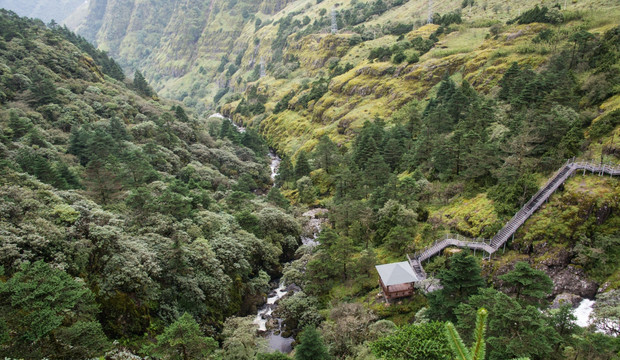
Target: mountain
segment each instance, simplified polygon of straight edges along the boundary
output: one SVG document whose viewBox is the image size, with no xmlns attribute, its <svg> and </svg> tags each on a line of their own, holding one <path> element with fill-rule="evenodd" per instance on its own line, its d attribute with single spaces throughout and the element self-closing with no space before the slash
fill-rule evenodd
<svg viewBox="0 0 620 360">
<path fill-rule="evenodd" d="M 76 9 L 88 2 L 88 0 L 0 0 L 0 8 L 2 8 L 13 11 L 22 16 L 40 19 L 47 23 L 54 19 L 58 23 L 62 23 L 69 18 Z"/>
<path fill-rule="evenodd" d="M 366 120 L 371 120 L 378 116 L 386 119 L 410 100 L 425 100 L 445 73 L 468 80 L 476 90 L 488 93 L 496 90 L 498 81 L 513 61 L 540 70 L 553 55 L 571 46 L 570 33 L 581 24 L 592 33 L 602 33 L 615 23 L 614 16 L 619 10 L 615 1 L 569 3 L 567 9 L 549 9 L 560 23 L 535 26 L 504 23 L 534 7 L 534 1 L 508 5 L 498 1 L 464 2 L 433 2 L 434 24 L 428 26 L 428 2 L 419 0 L 361 1 L 263 1 L 257 6 L 247 1 L 133 2 L 92 1 L 88 19 L 77 31 L 117 58 L 125 69 L 141 69 L 161 94 L 179 100 L 201 112 L 220 107 L 223 112 L 245 123 L 257 123 L 267 118 L 261 127 L 269 140 L 284 153 L 296 153 L 300 147 L 310 148 L 322 133 L 327 133 L 339 143 L 347 143 Z M 255 87 L 264 98 L 265 112 L 257 110 L 244 115 L 239 107 L 240 96 L 247 95 Z M 555 28 L 564 35 L 554 38 L 553 42 L 532 42 L 539 32 Z M 298 102 L 300 96 L 310 91 L 309 84 L 322 78 L 325 89 L 312 95 L 310 101 Z M 284 99 L 289 101 L 287 111 L 273 115 L 276 105 Z M 333 9 L 338 32 L 331 35 Z M 263 61 L 266 77 L 259 79 Z M 433 35 L 432 43 L 425 42 Z"/>
<path fill-rule="evenodd" d="M 0 173 L 0 356 L 60 359 L 100 357 L 113 347 L 109 339 L 140 337 L 152 331 L 153 324 L 168 324 L 185 313 L 194 325 L 198 321 L 209 336 L 219 338 L 225 319 L 231 315 L 247 315 L 268 289 L 270 276 L 281 272 L 281 262 L 292 258 L 301 229 L 297 221 L 283 209 L 271 204 L 265 196 L 255 195 L 266 192 L 271 185 L 266 146 L 253 130 L 240 135 L 228 121 L 199 119 L 174 102 L 155 97 L 146 83 L 126 81 L 116 62 L 64 27 L 53 27 L 0 10 Z"/>
<path fill-rule="evenodd" d="M 567 158 L 615 167 L 620 163 L 620 34 L 618 1 L 590 0 L 548 2 L 377 0 L 209 1 L 106 0 L 90 2 L 78 37 L 68 29 L 3 13 L 0 19 L 0 170 L 0 357 L 131 358 L 286 359 L 289 354 L 267 353 L 266 337 L 273 348 L 296 342 L 295 358 L 382 359 L 447 359 L 474 339 L 477 356 L 492 359 L 613 359 L 620 351 L 620 321 L 616 310 L 620 297 L 620 188 L 617 177 L 578 171 L 568 178 Z M 494 256 L 449 246 L 422 264 L 430 279 L 415 282 L 412 296 L 394 301 L 384 298 L 375 265 L 400 262 L 444 239 L 491 238 L 524 206 L 534 206 L 523 224 Z M 594 304 L 591 328 L 576 327 L 571 306 Z M 267 144 L 283 158 L 274 181 L 268 174 Z M 256 306 L 263 304 L 267 333 L 257 332 Z M 537 190 L 547 183 L 556 191 L 545 202 Z M 222 114 L 247 130 L 241 134 Z M 410 294 L 411 284 L 395 284 Z M 311 229 L 323 226 L 314 240 Z"/>
</svg>

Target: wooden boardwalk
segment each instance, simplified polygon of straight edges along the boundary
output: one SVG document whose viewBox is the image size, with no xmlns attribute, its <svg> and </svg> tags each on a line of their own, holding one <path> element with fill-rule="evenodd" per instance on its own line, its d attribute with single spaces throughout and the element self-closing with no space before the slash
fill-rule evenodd
<svg viewBox="0 0 620 360">
<path fill-rule="evenodd" d="M 565 165 L 558 170 L 548 181 L 505 225 L 492 239 L 472 239 L 459 235 L 449 234 L 437 241 L 432 245 L 416 253 L 412 256 L 407 255 L 408 260 L 416 275 L 421 279 L 425 279 L 427 275 L 422 266 L 422 262 L 440 253 L 446 248 L 452 246 L 471 249 L 475 251 L 480 250 L 488 254 L 488 259 L 499 249 L 507 243 L 517 230 L 564 182 L 577 171 L 589 172 L 597 174 L 601 176 L 607 175 L 612 176 L 620 176 L 620 166 L 609 165 L 590 162 L 584 162 L 568 161 Z"/>
</svg>

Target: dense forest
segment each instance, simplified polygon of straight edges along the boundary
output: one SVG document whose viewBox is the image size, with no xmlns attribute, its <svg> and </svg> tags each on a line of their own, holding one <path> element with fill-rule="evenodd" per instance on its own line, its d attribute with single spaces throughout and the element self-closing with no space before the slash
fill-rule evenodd
<svg viewBox="0 0 620 360">
<path fill-rule="evenodd" d="M 40 358 L 92 358 L 114 348 L 113 339 L 145 353 L 167 353 L 166 339 L 155 339 L 178 319 L 201 335 L 220 340 L 228 316 L 249 313 L 260 295 L 268 290 L 270 277 L 281 272 L 281 262 L 294 256 L 301 229 L 296 219 L 279 206 L 256 194 L 267 192 L 270 184 L 266 144 L 251 130 L 231 141 L 223 135 L 232 133 L 218 121 L 197 120 L 178 105 L 148 97 L 136 82 L 122 82 L 112 60 L 63 28 L 47 28 L 42 22 L 25 19 L 4 11 L 0 15 L 0 57 L 2 62 L 1 191 L 2 214 L 1 222 L 0 349 L 1 356 Z M 242 225 L 248 212 L 260 226 L 260 231 L 247 232 Z"/>
<path fill-rule="evenodd" d="M 563 45 L 532 65 L 516 59 L 502 69 L 491 90 L 447 67 L 422 99 L 408 98 L 387 116 L 364 114 L 356 127 L 344 117 L 330 124 L 331 130 L 302 139 L 295 136 L 297 129 L 274 135 L 295 114 L 304 114 L 311 125 L 322 124 L 332 96 L 359 64 L 389 68 L 378 76 L 383 80 L 395 74 L 396 66 L 415 66 L 463 22 L 460 11 L 435 14 L 430 32 L 406 36 L 421 24 L 405 23 L 378 28 L 396 44 L 370 47 L 360 63 L 325 62 L 319 77 L 298 82 L 291 77 L 300 66 L 290 42 L 310 37 L 332 23 L 325 12 L 315 21 L 282 16 L 275 24 L 254 20 L 251 29 L 277 28 L 271 43 L 272 61 L 266 81 L 289 80 L 297 86 L 271 92 L 273 83 L 261 83 L 260 63 L 246 69 L 249 81 L 245 92 L 226 87 L 216 95 L 221 110 L 250 126 L 242 133 L 227 118 L 205 116 L 194 100 L 173 101 L 160 96 L 148 80 L 154 74 L 136 70 L 129 79 L 114 58 L 66 28 L 0 11 L 0 355 L 8 358 L 203 359 L 265 360 L 380 359 L 614 359 L 620 356 L 618 300 L 620 281 L 620 187 L 616 178 L 580 174 L 569 180 L 519 231 L 506 250 L 491 262 L 470 251 L 452 249 L 424 264 L 432 279 L 417 284 L 414 296 L 389 303 L 381 295 L 375 265 L 401 260 L 449 232 L 490 239 L 567 158 L 578 157 L 617 163 L 620 109 L 613 107 L 620 81 L 620 26 L 609 26 L 598 33 L 582 28 L 546 28 L 561 23 L 559 9 L 536 6 L 510 19 L 508 26 L 532 26 L 527 39 L 537 49 L 561 40 Z M 377 29 L 364 25 L 408 2 L 375 0 L 338 9 L 337 26 L 353 29 L 346 37 L 347 49 L 375 39 Z M 272 352 L 253 318 L 279 280 L 294 289 L 276 304 L 272 318 L 282 320 L 282 336 L 295 339 L 293 354 Z M 304 212 L 323 208 L 323 227 L 315 245 L 302 245 L 302 237 L 310 236 Z M 590 327 L 576 326 L 573 308 L 583 298 L 596 299 Z M 236 80 L 246 53 L 233 60 L 229 55 L 217 61 L 222 76 Z M 274 181 L 270 176 L 268 143 L 283 158 Z M 495 24 L 488 29 L 487 41 L 508 31 Z M 285 3 L 269 9 L 264 1 L 261 11 L 275 13 Z M 227 10 L 238 10 L 232 1 Z"/>
</svg>

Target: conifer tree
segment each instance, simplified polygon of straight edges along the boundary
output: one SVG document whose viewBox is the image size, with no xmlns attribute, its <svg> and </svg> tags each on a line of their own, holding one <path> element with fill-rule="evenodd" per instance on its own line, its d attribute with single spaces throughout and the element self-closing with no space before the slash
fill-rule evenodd
<svg viewBox="0 0 620 360">
<path fill-rule="evenodd" d="M 512 95 L 512 89 L 514 85 L 515 80 L 520 76 L 521 70 L 517 62 L 513 62 L 499 82 L 501 89 L 498 94 L 498 98 L 502 100 L 508 100 Z"/>
<path fill-rule="evenodd" d="M 279 167 L 277 177 L 276 175 L 276 180 L 279 185 L 282 185 L 286 183 L 294 180 L 294 168 L 289 157 L 284 157 L 281 162 Z"/>
<path fill-rule="evenodd" d="M 14 110 L 11 110 L 10 112 L 8 125 L 12 133 L 13 140 L 16 140 L 27 134 L 32 127 L 32 123 L 26 118 L 19 117 L 18 113 Z"/>
<path fill-rule="evenodd" d="M 184 109 L 180 106 L 176 106 L 174 109 L 175 113 L 175 117 L 180 121 L 183 122 L 188 122 L 189 120 L 189 118 L 186 113 Z"/>
<path fill-rule="evenodd" d="M 300 343 L 295 349 L 295 360 L 327 360 L 330 358 L 326 347 L 319 333 L 314 326 L 307 326 L 302 333 L 300 339 Z"/>
<path fill-rule="evenodd" d="M 139 70 L 136 70 L 135 74 L 134 75 L 133 85 L 136 90 L 145 96 L 150 97 L 154 95 L 153 91 L 147 82 L 142 74 Z"/>
<path fill-rule="evenodd" d="M 308 161 L 307 156 L 305 151 L 301 150 L 297 158 L 297 161 L 295 165 L 295 169 L 294 171 L 296 179 L 299 179 L 305 176 L 309 176 L 311 171 L 311 169 Z"/>
<path fill-rule="evenodd" d="M 467 348 L 453 324 L 449 321 L 446 325 L 446 338 L 457 360 L 485 360 L 486 344 L 484 337 L 486 332 L 488 312 L 484 308 L 480 308 L 477 313 L 476 323 L 474 333 L 474 343 L 471 348 Z"/>
<path fill-rule="evenodd" d="M 279 189 L 280 188 L 273 186 L 267 195 L 267 201 L 277 206 L 281 207 L 285 209 L 288 209 L 290 205 L 290 202 L 284 197 Z"/>
<path fill-rule="evenodd" d="M 98 356 L 108 348 L 109 344 L 95 316 L 98 311 L 93 294 L 88 288 L 65 272 L 51 267 L 42 261 L 31 263 L 24 263 L 19 270 L 6 282 L 0 281 L 0 341 L 0 357 L 26 356 L 30 358 L 92 358 Z M 3 328 L 18 330 L 7 332 Z"/>
<path fill-rule="evenodd" d="M 384 148 L 383 155 L 385 161 L 390 167 L 392 171 L 396 170 L 405 151 L 405 148 L 401 141 L 395 138 L 390 138 L 387 142 Z"/>
<path fill-rule="evenodd" d="M 48 78 L 44 78 L 36 79 L 34 80 L 30 89 L 32 93 L 32 103 L 37 106 L 44 105 L 57 102 L 57 92 L 56 87 L 52 81 Z"/>
<path fill-rule="evenodd" d="M 543 302 L 546 297 L 551 293 L 553 286 L 552 280 L 542 271 L 531 268 L 529 264 L 525 262 L 516 262 L 514 270 L 498 277 L 502 281 L 505 288 L 515 295 L 516 300 L 529 304 L 537 304 Z"/>
<path fill-rule="evenodd" d="M 480 288 L 484 286 L 484 281 L 481 275 L 481 270 L 479 265 L 474 257 L 461 252 L 452 256 L 448 268 L 440 273 L 438 277 L 441 281 L 443 289 L 430 293 L 428 298 L 430 307 L 429 310 L 430 319 L 455 321 L 456 317 L 454 311 L 458 305 L 466 301 L 471 295 L 476 294 Z"/>
<path fill-rule="evenodd" d="M 327 135 L 323 135 L 319 140 L 313 155 L 315 166 L 323 169 L 328 173 L 332 172 L 334 167 L 338 164 L 340 156 L 339 157 L 338 148 L 333 142 Z"/>
<path fill-rule="evenodd" d="M 125 125 L 119 118 L 115 116 L 111 119 L 109 124 L 108 131 L 114 140 L 121 142 L 129 139 Z"/>
</svg>

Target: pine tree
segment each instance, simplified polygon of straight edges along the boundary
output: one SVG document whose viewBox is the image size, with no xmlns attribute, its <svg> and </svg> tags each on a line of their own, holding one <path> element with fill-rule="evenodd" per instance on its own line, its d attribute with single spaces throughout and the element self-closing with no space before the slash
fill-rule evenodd
<svg viewBox="0 0 620 360">
<path fill-rule="evenodd" d="M 299 179 L 305 176 L 309 176 L 311 171 L 311 169 L 308 161 L 307 156 L 305 151 L 301 150 L 297 158 L 294 171 L 295 177 L 297 179 Z"/>
<path fill-rule="evenodd" d="M 276 177 L 276 181 L 279 185 L 283 185 L 289 182 L 294 180 L 294 168 L 289 157 L 284 157 L 281 162 L 279 167 L 277 176 Z"/>
<path fill-rule="evenodd" d="M 376 154 L 368 160 L 365 170 L 362 171 L 363 175 L 363 183 L 368 186 L 369 190 L 373 190 L 386 184 L 389 177 L 390 171 L 390 167 L 384 160 L 380 154 Z"/>
<path fill-rule="evenodd" d="M 32 127 L 32 123 L 26 118 L 19 117 L 18 113 L 14 110 L 10 111 L 8 126 L 12 132 L 12 137 L 14 141 L 22 137 L 29 132 Z"/>
<path fill-rule="evenodd" d="M 125 125 L 119 118 L 115 116 L 110 121 L 108 128 L 108 132 L 112 137 L 112 138 L 118 142 L 121 142 L 129 139 L 126 129 Z"/>
<path fill-rule="evenodd" d="M 65 272 L 51 267 L 42 261 L 33 263 L 24 263 L 18 272 L 5 282 L 0 281 L 0 338 L 4 338 L 0 350 L 0 357 L 11 357 L 17 354 L 31 358 L 94 358 L 105 352 L 109 345 L 100 325 L 96 320 L 97 307 L 92 291 Z M 12 330 L 2 334 L 2 327 Z"/>
<path fill-rule="evenodd" d="M 136 90 L 145 96 L 150 97 L 154 95 L 153 91 L 149 85 L 140 71 L 136 70 L 135 74 L 134 75 L 133 85 Z"/>
<path fill-rule="evenodd" d="M 511 293 L 515 295 L 517 301 L 521 301 L 527 304 L 539 304 L 545 301 L 545 298 L 551 293 L 553 286 L 552 280 L 542 271 L 531 268 L 529 264 L 524 262 L 516 262 L 514 270 L 498 277 L 503 282 L 503 286 Z"/>
<path fill-rule="evenodd" d="M 334 167 L 338 164 L 340 156 L 339 155 L 338 148 L 334 142 L 327 135 L 323 135 L 319 140 L 313 155 L 314 163 L 317 168 L 322 168 L 328 173 L 332 172 Z"/>
<path fill-rule="evenodd" d="M 316 198 L 316 189 L 313 184 L 312 180 L 307 176 L 305 176 L 296 181 L 296 185 L 298 192 L 299 196 L 299 200 L 301 203 L 310 204 L 314 202 Z"/>
<path fill-rule="evenodd" d="M 71 129 L 71 133 L 69 139 L 69 145 L 67 153 L 77 156 L 80 160 L 81 165 L 85 166 L 88 162 L 89 157 L 86 151 L 88 144 L 89 136 L 88 132 L 84 130 L 80 127 L 74 125 Z"/>
<path fill-rule="evenodd" d="M 176 106 L 174 109 L 175 113 L 175 116 L 179 121 L 184 122 L 189 122 L 189 118 L 186 113 L 184 109 L 180 106 Z"/>
<path fill-rule="evenodd" d="M 429 294 L 429 317 L 433 319 L 454 321 L 456 318 L 454 311 L 459 304 L 466 302 L 469 297 L 477 293 L 480 288 L 484 287 L 484 281 L 481 275 L 481 270 L 479 265 L 474 257 L 461 252 L 451 257 L 448 269 L 442 271 L 438 277 L 441 281 L 442 289 Z"/>
<path fill-rule="evenodd" d="M 32 103 L 38 106 L 45 105 L 51 103 L 55 103 L 58 101 L 56 97 L 57 93 L 56 87 L 50 79 L 46 78 L 42 78 L 38 79 L 35 79 L 32 84 L 30 89 L 32 93 Z"/>
<path fill-rule="evenodd" d="M 300 338 L 300 344 L 295 349 L 295 360 L 327 360 L 330 358 L 326 347 L 319 333 L 314 326 L 308 326 L 303 331 Z"/>
<path fill-rule="evenodd" d="M 386 162 L 390 167 L 392 171 L 396 170 L 405 151 L 405 148 L 401 141 L 395 138 L 390 138 L 387 142 L 384 148 L 383 153 L 383 157 Z"/>
<path fill-rule="evenodd" d="M 480 308 L 477 313 L 476 322 L 474 333 L 474 343 L 470 349 L 466 347 L 461 337 L 451 322 L 446 323 L 446 338 L 457 360 L 484 360 L 486 351 L 486 343 L 484 338 L 487 325 L 488 312 L 484 308 Z"/>
<path fill-rule="evenodd" d="M 279 189 L 280 188 L 273 186 L 267 195 L 267 201 L 275 205 L 285 209 L 288 209 L 290 205 L 290 202 L 284 197 Z"/>
<path fill-rule="evenodd" d="M 520 76 L 521 70 L 517 62 L 513 62 L 508 70 L 504 74 L 503 78 L 499 82 L 501 89 L 498 94 L 498 98 L 502 100 L 509 100 L 512 96 L 514 84 L 515 80 Z"/>
</svg>

